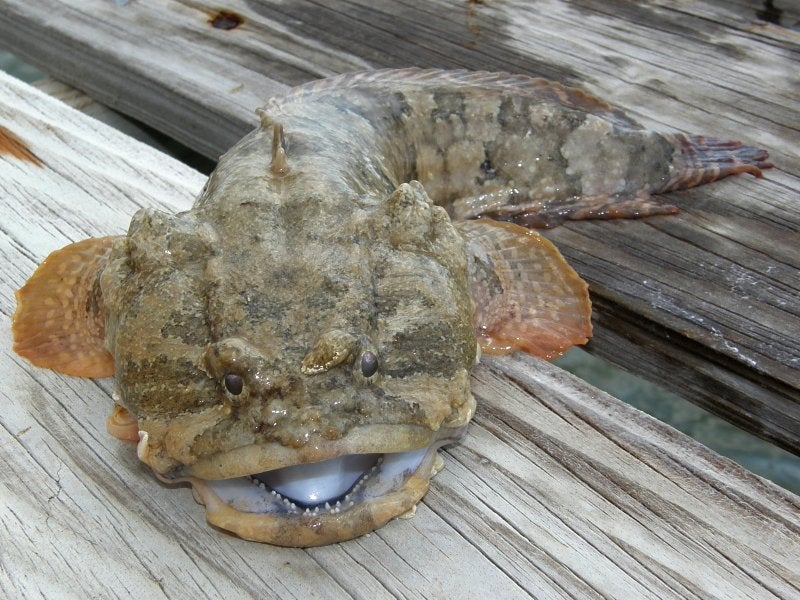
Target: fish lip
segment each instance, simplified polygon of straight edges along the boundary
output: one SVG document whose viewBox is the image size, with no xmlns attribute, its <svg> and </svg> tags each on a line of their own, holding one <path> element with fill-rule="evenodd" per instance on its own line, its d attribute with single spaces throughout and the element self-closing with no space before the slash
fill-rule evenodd
<svg viewBox="0 0 800 600">
<path fill-rule="evenodd" d="M 186 481 L 191 484 L 195 500 L 205 506 L 207 521 L 214 526 L 248 540 L 290 547 L 309 547 L 341 542 L 369 533 L 393 519 L 411 511 L 427 492 L 431 477 L 437 473 L 443 464 L 437 452 L 441 447 L 460 438 L 466 430 L 466 425 L 445 436 L 439 436 L 432 444 L 399 452 L 380 453 L 383 457 L 372 484 L 366 483 L 363 489 L 349 490 L 348 494 L 359 492 L 358 496 L 326 509 L 323 504 L 316 510 L 292 504 L 266 486 L 261 487 L 253 483 L 252 474 L 226 479 L 205 479 L 190 475 L 171 479 L 156 473 L 161 481 L 172 484 Z M 393 455 L 420 453 L 419 461 L 414 469 L 404 468 L 393 472 L 392 486 L 380 479 L 382 470 Z M 258 501 L 249 506 L 231 499 L 235 486 L 245 485 L 250 490 L 260 490 L 264 512 L 253 510 Z M 282 511 L 265 510 L 280 505 L 287 508 Z M 364 480 L 360 478 L 354 489 Z"/>
<path fill-rule="evenodd" d="M 339 439 L 310 442 L 298 448 L 287 447 L 277 442 L 249 445 L 196 459 L 192 464 L 184 465 L 171 472 L 157 469 L 167 476 L 192 476 L 200 479 L 215 480 L 245 476 L 300 464 L 318 462 L 349 455 L 374 453 L 381 454 L 404 452 L 434 445 L 439 446 L 462 437 L 467 423 L 458 423 L 453 427 L 442 427 L 436 432 L 427 427 L 411 425 L 367 425 L 354 428 L 343 437 Z M 144 462 L 156 467 L 143 457 Z"/>
<path fill-rule="evenodd" d="M 325 440 L 299 448 L 288 448 L 277 443 L 250 445 L 213 455 L 176 469 L 162 469 L 150 441 L 150 435 L 143 427 L 137 449 L 140 460 L 151 466 L 156 477 L 166 484 L 190 483 L 196 501 L 205 506 L 207 520 L 210 525 L 248 540 L 289 547 L 310 547 L 345 541 L 371 532 L 394 518 L 412 511 L 428 490 L 430 479 L 444 464 L 437 452 L 442 445 L 459 440 L 465 433 L 473 411 L 469 410 L 460 418 L 434 430 L 426 427 L 390 424 L 362 426 L 352 429 L 341 439 Z M 279 512 L 275 509 L 277 500 L 261 496 L 263 507 L 270 505 L 273 509 L 259 511 L 226 498 L 225 487 L 243 484 L 249 489 L 259 489 L 251 483 L 250 475 L 289 466 L 332 459 L 349 454 L 389 454 L 418 451 L 424 454 L 413 471 L 406 470 L 383 489 L 372 487 L 349 506 L 340 511 Z"/>
<path fill-rule="evenodd" d="M 348 540 L 367 533 L 383 525 L 391 519 L 412 511 L 428 490 L 430 479 L 441 467 L 438 449 L 453 439 L 445 439 L 407 453 L 420 452 L 419 464 L 411 471 L 403 469 L 399 484 L 374 497 L 366 496 L 322 510 L 311 510 L 286 503 L 284 498 L 265 486 L 254 485 L 250 476 L 221 480 L 211 480 L 190 476 L 168 479 L 159 474 L 160 479 L 167 483 L 187 482 L 191 484 L 195 500 L 205 506 L 207 521 L 214 526 L 249 540 L 291 547 L 310 547 Z M 258 512 L 251 510 L 239 510 L 246 507 L 230 499 L 231 487 L 243 484 L 262 491 L 264 506 L 287 506 L 286 512 Z"/>
</svg>

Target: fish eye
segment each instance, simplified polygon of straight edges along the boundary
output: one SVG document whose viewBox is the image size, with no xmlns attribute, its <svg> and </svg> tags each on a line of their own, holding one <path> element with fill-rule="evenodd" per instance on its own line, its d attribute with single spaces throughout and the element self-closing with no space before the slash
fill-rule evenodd
<svg viewBox="0 0 800 600">
<path fill-rule="evenodd" d="M 234 395 L 238 395 L 242 393 L 244 383 L 242 377 L 234 373 L 230 373 L 225 375 L 223 380 L 225 387 L 230 394 Z"/>
<path fill-rule="evenodd" d="M 371 351 L 367 351 L 362 354 L 361 359 L 360 366 L 363 377 L 369 378 L 377 372 L 378 368 L 378 360 L 376 355 Z"/>
</svg>

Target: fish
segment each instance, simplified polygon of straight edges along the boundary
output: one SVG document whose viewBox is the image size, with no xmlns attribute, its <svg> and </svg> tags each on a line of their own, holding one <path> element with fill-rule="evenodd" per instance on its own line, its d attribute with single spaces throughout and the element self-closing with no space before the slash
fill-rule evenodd
<svg viewBox="0 0 800 600">
<path fill-rule="evenodd" d="M 210 524 L 246 539 L 283 546 L 310 547 L 356 538 L 414 510 L 443 464 L 439 449 L 463 437 L 476 410 L 469 373 L 483 354 L 502 355 L 520 351 L 550 360 L 592 336 L 589 287 L 536 228 L 553 227 L 568 220 L 646 217 L 676 213 L 677 209 L 656 196 L 744 172 L 759 177 L 770 164 L 765 150 L 711 137 L 645 130 L 621 111 L 579 89 L 523 75 L 409 68 L 346 74 L 302 85 L 258 108 L 259 125 L 222 157 L 190 210 L 172 215 L 146 207 L 133 215 L 127 234 L 78 241 L 50 254 L 18 292 L 12 324 L 15 351 L 40 367 L 79 377 L 115 377 L 115 405 L 107 426 L 113 436 L 136 443 L 138 457 L 165 483 L 189 482 Z"/>
</svg>

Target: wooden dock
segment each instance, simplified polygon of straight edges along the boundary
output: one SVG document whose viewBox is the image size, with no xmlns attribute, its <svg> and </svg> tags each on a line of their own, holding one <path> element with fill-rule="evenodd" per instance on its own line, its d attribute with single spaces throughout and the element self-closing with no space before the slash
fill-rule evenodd
<svg viewBox="0 0 800 600">
<path fill-rule="evenodd" d="M 242 541 L 208 527 L 189 490 L 164 487 L 139 463 L 132 448 L 104 433 L 113 382 L 78 380 L 35 369 L 10 351 L 9 319 L 14 309 L 13 293 L 49 251 L 84 237 L 122 232 L 139 206 L 186 209 L 203 185 L 203 175 L 3 75 L 0 79 L 0 125 L 23 140 L 36 160 L 0 153 L 0 378 L 0 593 L 9 597 L 427 597 L 793 598 L 800 596 L 800 499 L 707 450 L 699 444 L 548 364 L 522 357 L 484 361 L 472 378 L 479 409 L 466 440 L 446 450 L 445 465 L 413 519 L 396 521 L 361 540 L 311 550 L 286 550 Z M 769 149 L 776 166 L 761 180 L 739 177 L 669 197 L 682 208 L 680 216 L 642 221 L 575 223 L 547 232 L 592 288 L 597 331 L 589 350 L 675 390 L 681 395 L 794 452 L 800 451 L 800 137 L 799 12 L 786 4 L 779 18 L 754 2 L 597 2 L 592 0 L 521 2 L 230 1 L 221 15 L 217 4 L 199 1 L 108 2 L 104 0 L 0 1 L 0 44 L 47 72 L 213 158 L 258 122 L 253 111 L 269 97 L 305 80 L 345 71 L 388 66 L 461 67 L 535 74 L 579 85 L 620 106 L 646 126 L 729 137 Z"/>
</svg>

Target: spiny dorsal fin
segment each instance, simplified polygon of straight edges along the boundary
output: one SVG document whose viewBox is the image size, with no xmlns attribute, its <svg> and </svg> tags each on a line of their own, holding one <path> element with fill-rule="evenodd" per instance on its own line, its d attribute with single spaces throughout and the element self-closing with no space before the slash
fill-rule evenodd
<svg viewBox="0 0 800 600">
<path fill-rule="evenodd" d="M 591 335 L 591 305 L 588 294 L 588 286 L 566 262 L 553 244 L 537 233 L 516 224 L 486 220 L 466 221 L 455 224 L 466 240 L 470 287 L 476 309 L 476 328 L 482 350 L 489 354 L 506 354 L 519 350 L 547 359 L 556 358 L 573 345 L 585 343 Z"/>
<path fill-rule="evenodd" d="M 287 175 L 289 171 L 289 164 L 286 156 L 285 143 L 283 132 L 283 126 L 277 122 L 272 125 L 273 132 L 272 151 L 270 169 L 271 173 L 276 177 L 283 177 Z"/>
<path fill-rule="evenodd" d="M 112 245 L 119 235 L 102 238 L 92 238 L 72 244 L 51 253 L 16 294 L 17 304 L 12 323 L 14 350 L 37 366 L 52 369 L 65 374 L 86 377 L 109 377 L 114 375 L 114 361 L 104 342 L 104 314 L 98 279 L 107 262 Z"/>
</svg>

